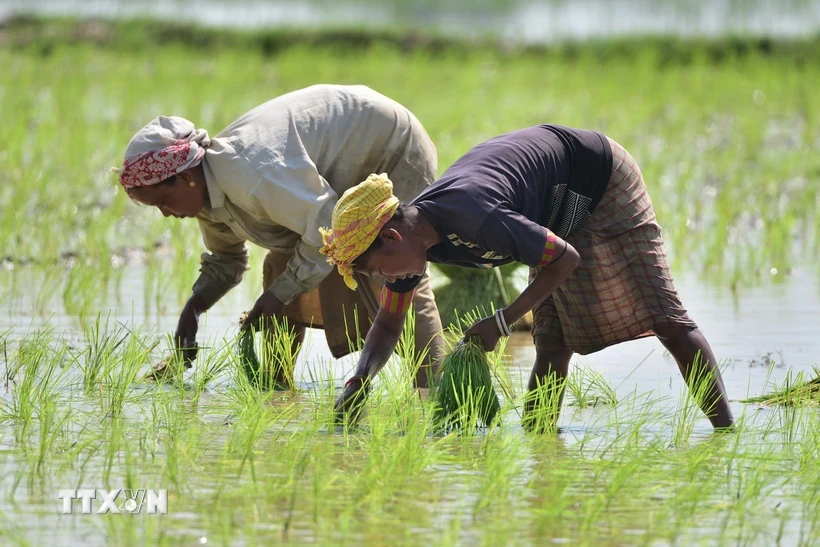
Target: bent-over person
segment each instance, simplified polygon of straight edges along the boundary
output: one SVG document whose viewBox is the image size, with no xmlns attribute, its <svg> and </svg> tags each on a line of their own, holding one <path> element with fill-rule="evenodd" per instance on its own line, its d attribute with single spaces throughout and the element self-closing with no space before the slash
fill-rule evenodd
<svg viewBox="0 0 820 547">
<path fill-rule="evenodd" d="M 188 367 L 195 354 L 198 318 L 239 282 L 248 266 L 247 240 L 269 251 L 264 263 L 263 290 L 244 322 L 254 326 L 262 317 L 287 317 L 301 339 L 305 327 L 323 328 L 332 354 L 338 358 L 353 350 L 348 338 L 364 337 L 376 314 L 383 281 L 354 274 L 340 276 L 319 251 L 323 243 L 318 228 L 331 222 L 331 214 L 339 196 L 374 172 L 387 172 L 394 182 L 393 190 L 401 199 L 411 200 L 435 180 L 437 165 L 436 149 L 418 119 L 402 105 L 364 86 L 319 85 L 282 95 L 246 113 L 213 138 L 184 118 L 159 116 L 134 135 L 127 148 L 118 180 L 134 200 L 159 209 L 164 216 L 197 219 L 207 253 L 203 253 L 200 274 L 179 318 L 175 339 Z M 417 375 L 417 386 L 426 387 L 429 368 L 442 351 L 441 324 L 428 278 L 424 275 L 412 300 L 415 316 L 416 350 L 425 363 Z M 170 372 L 167 360 L 151 374 L 158 378 Z M 347 290 L 359 284 L 359 292 Z"/>
<path fill-rule="evenodd" d="M 600 133 L 554 125 L 540 125 L 498 136 L 474 147 L 452 165 L 440 179 L 412 199 L 396 207 L 379 229 L 360 235 L 370 243 L 364 252 L 352 254 L 334 242 L 350 234 L 337 234 L 337 222 L 345 217 L 348 205 L 345 195 L 337 203 L 325 253 L 341 267 L 387 280 L 382 301 L 408 301 L 426 276 L 428 261 L 474 268 L 489 268 L 516 261 L 530 266 L 530 283 L 515 300 L 492 316 L 477 321 L 464 335 L 479 338 L 485 348 L 492 351 L 500 337 L 509 335 L 509 327 L 532 309 L 534 317 L 532 332 L 536 353 L 525 405 L 525 425 L 533 425 L 540 386 L 563 386 L 572 353 L 588 354 L 618 343 L 655 335 L 674 357 L 689 387 L 704 381 L 706 387 L 699 403 L 715 428 L 726 428 L 734 422 L 715 357 L 709 344 L 683 306 L 674 285 L 658 223 L 638 165 L 622 146 Z M 352 411 L 355 419 L 369 389 L 370 382 L 395 347 L 404 319 L 403 309 L 381 307 L 369 334 L 355 372 L 337 403 L 339 418 Z M 370 206 L 379 209 L 385 205 L 374 199 Z"/>
</svg>

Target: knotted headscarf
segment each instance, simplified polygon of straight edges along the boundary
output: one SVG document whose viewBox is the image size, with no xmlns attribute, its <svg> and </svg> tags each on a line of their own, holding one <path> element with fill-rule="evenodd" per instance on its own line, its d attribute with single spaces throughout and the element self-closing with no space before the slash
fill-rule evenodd
<svg viewBox="0 0 820 547">
<path fill-rule="evenodd" d="M 392 193 L 393 186 L 386 174 L 372 174 L 363 182 L 347 190 L 338 201 L 332 213 L 332 229 L 319 228 L 325 245 L 319 250 L 327 256 L 328 262 L 335 265 L 349 288 L 355 291 L 357 284 L 353 276 L 353 261 L 368 249 L 377 237 L 380 230 L 394 214 L 400 201 Z"/>
<path fill-rule="evenodd" d="M 142 128 L 131 140 L 125 150 L 123 168 L 111 168 L 118 174 L 121 185 L 127 190 L 137 187 L 154 185 L 200 163 L 210 142 L 207 131 L 195 127 L 193 123 L 183 118 L 174 116 L 159 116 Z"/>
</svg>

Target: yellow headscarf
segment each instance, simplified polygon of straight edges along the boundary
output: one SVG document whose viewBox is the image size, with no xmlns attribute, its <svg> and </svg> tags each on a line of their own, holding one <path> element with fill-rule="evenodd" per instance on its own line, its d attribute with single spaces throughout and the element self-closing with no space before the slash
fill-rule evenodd
<svg viewBox="0 0 820 547">
<path fill-rule="evenodd" d="M 325 245 L 319 251 L 326 255 L 329 263 L 336 265 L 346 284 L 351 289 L 355 291 L 357 284 L 353 276 L 353 261 L 366 251 L 375 240 L 379 232 L 396 211 L 399 201 L 392 193 L 393 185 L 385 173 L 380 175 L 372 174 L 363 182 L 347 190 L 338 201 L 332 213 L 332 229 L 319 228 Z"/>
</svg>

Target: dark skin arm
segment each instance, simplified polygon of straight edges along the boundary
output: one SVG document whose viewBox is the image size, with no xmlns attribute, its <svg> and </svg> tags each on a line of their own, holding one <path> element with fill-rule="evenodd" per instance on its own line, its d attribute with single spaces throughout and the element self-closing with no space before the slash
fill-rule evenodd
<svg viewBox="0 0 820 547">
<path fill-rule="evenodd" d="M 566 248 L 561 255 L 552 262 L 539 270 L 534 279 L 522 293 L 509 305 L 503 311 L 507 324 L 511 325 L 548 298 L 571 274 L 581 262 L 580 256 L 575 248 L 564 240 L 558 239 L 558 249 Z M 481 319 L 474 324 L 464 333 L 465 338 L 476 337 L 487 351 L 492 351 L 496 346 L 501 334 L 493 316 Z"/>
<path fill-rule="evenodd" d="M 181 350 L 183 359 L 186 364 L 195 360 L 197 352 L 196 336 L 198 331 L 198 324 L 199 316 L 213 306 L 216 301 L 208 301 L 199 294 L 193 293 L 184 306 L 180 316 L 174 338 L 177 349 Z M 243 323 L 243 328 L 247 328 L 265 318 L 280 314 L 284 306 L 282 302 L 267 290 L 259 298 Z"/>
<path fill-rule="evenodd" d="M 390 313 L 380 308 L 374 321 L 366 337 L 365 342 L 354 376 L 345 385 L 344 393 L 337 399 L 335 406 L 337 422 L 342 423 L 346 414 L 353 423 L 357 420 L 370 389 L 370 381 L 384 366 L 397 346 L 404 324 L 406 313 Z"/>
<path fill-rule="evenodd" d="M 199 294 L 193 293 L 184 306 L 179 318 L 177 328 L 174 335 L 174 339 L 177 349 L 181 350 L 183 359 L 186 364 L 191 362 L 196 358 L 197 350 L 197 346 L 196 337 L 198 329 L 198 322 L 199 316 L 210 308 L 216 302 L 208 302 Z"/>
<path fill-rule="evenodd" d="M 383 368 L 396 346 L 400 337 L 406 314 L 392 314 L 380 309 L 373 325 L 368 333 L 363 350 L 354 376 L 345 386 L 344 391 L 335 404 L 337 422 L 342 423 L 346 414 L 353 423 L 358 418 L 369 391 L 370 380 Z M 510 325 L 543 301 L 559 287 L 580 263 L 580 257 L 575 248 L 559 238 L 558 249 L 565 249 L 562 254 L 549 265 L 541 269 L 527 288 L 504 310 L 505 318 Z M 478 321 L 465 333 L 465 337 L 474 336 L 480 338 L 485 348 L 489 350 L 494 349 L 500 337 L 500 333 L 492 316 Z"/>
<path fill-rule="evenodd" d="M 271 291 L 265 291 L 257 300 L 254 306 L 249 312 L 242 325 L 243 329 L 260 325 L 260 321 L 268 319 L 272 317 L 281 315 L 284 305 Z"/>
</svg>

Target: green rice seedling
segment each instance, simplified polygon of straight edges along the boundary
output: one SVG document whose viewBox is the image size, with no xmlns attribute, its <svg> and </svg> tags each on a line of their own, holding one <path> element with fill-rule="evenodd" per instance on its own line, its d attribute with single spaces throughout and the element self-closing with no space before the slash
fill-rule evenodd
<svg viewBox="0 0 820 547">
<path fill-rule="evenodd" d="M 240 364 L 240 368 L 253 386 L 265 390 L 295 390 L 294 374 L 297 355 L 301 346 L 296 339 L 295 329 L 289 328 L 287 318 L 272 318 L 269 323 L 271 330 L 263 330 L 261 360 L 257 355 L 255 344 L 255 330 L 251 328 L 244 329 L 240 334 L 237 343 L 237 353 Z"/>
<path fill-rule="evenodd" d="M 686 444 L 694 430 L 696 423 L 702 416 L 702 411 L 707 414 L 711 412 L 716 401 L 712 400 L 711 405 L 707 402 L 714 396 L 712 387 L 715 379 L 714 375 L 709 369 L 708 364 L 703 362 L 699 351 L 693 361 L 687 381 L 688 387 L 687 391 L 680 396 L 673 420 L 673 429 L 672 446 L 681 446 Z"/>
<path fill-rule="evenodd" d="M 34 491 L 39 483 L 54 474 L 60 463 L 54 456 L 70 444 L 70 432 L 74 414 L 72 401 L 66 400 L 71 384 L 69 368 L 67 364 L 70 360 L 68 346 L 64 341 L 55 341 L 50 331 L 41 329 L 33 337 L 22 340 L 19 348 L 11 358 L 17 362 L 8 363 L 15 369 L 9 379 L 11 383 L 10 398 L 0 401 L 0 422 L 8 425 L 21 452 L 14 487 L 27 477 L 28 491 Z"/>
<path fill-rule="evenodd" d="M 800 445 L 799 453 L 801 464 L 805 469 L 812 469 L 815 463 L 820 457 L 820 414 L 814 412 L 803 416 L 802 429 L 799 441 Z"/>
<path fill-rule="evenodd" d="M 217 351 L 216 348 L 210 348 L 207 354 L 203 355 L 200 352 L 200 363 L 196 368 L 193 375 L 193 391 L 190 398 L 190 403 L 193 411 L 196 412 L 199 407 L 199 403 L 209 384 L 227 370 L 230 365 L 230 357 L 228 353 L 224 351 Z"/>
<path fill-rule="evenodd" d="M 557 378 L 553 373 L 538 379 L 536 389 L 525 393 L 523 397 L 524 412 L 522 419 L 522 425 L 525 430 L 536 433 L 547 434 L 552 434 L 558 431 L 557 424 L 561 406 L 563 392 L 565 388 L 566 380 Z"/>
<path fill-rule="evenodd" d="M 67 350 L 64 343 L 56 348 L 51 347 L 52 338 L 49 330 L 36 331 L 33 337 L 22 341 L 10 367 L 13 372 L 8 377 L 13 384 L 9 404 L 0 405 L 0 419 L 12 423 L 17 442 L 27 445 L 28 434 L 41 414 L 53 413 L 61 391 L 66 388 L 66 375 L 68 368 L 61 365 L 67 358 Z M 18 374 L 22 377 L 16 380 Z"/>
<path fill-rule="evenodd" d="M 814 486 L 803 489 L 800 493 L 800 501 L 802 512 L 802 517 L 799 528 L 800 545 L 813 545 L 820 541 L 820 489 Z M 815 460 L 812 465 L 808 467 L 801 478 L 801 483 L 808 485 L 817 485 L 820 481 L 820 472 L 818 472 Z"/>
<path fill-rule="evenodd" d="M 434 463 L 438 453 L 437 444 L 429 442 L 430 427 L 417 406 L 409 407 L 408 412 L 411 417 L 406 425 L 399 423 L 398 429 L 395 422 L 391 419 L 394 412 L 389 408 L 401 400 L 399 396 L 391 394 L 392 386 L 385 389 L 380 389 L 375 399 L 371 404 L 372 409 L 368 423 L 367 436 L 347 434 L 349 442 L 360 441 L 367 461 L 359 473 L 353 486 L 355 499 L 362 499 L 362 509 L 369 511 L 382 511 L 386 505 L 395 503 L 401 496 L 402 491 L 412 487 L 413 483 L 423 476 L 426 468 Z M 403 393 L 407 389 L 403 386 L 398 386 Z"/>
<path fill-rule="evenodd" d="M 395 352 L 377 378 L 367 380 L 371 385 L 367 398 L 359 401 L 355 407 L 343 416 L 333 413 L 335 425 L 343 425 L 346 434 L 352 425 L 352 430 L 357 431 L 365 408 L 378 406 L 385 419 L 370 425 L 380 427 L 397 427 L 401 429 L 412 427 L 415 417 L 416 393 L 419 399 L 423 396 L 421 390 L 414 390 L 417 381 L 421 379 L 422 366 L 427 355 L 427 349 L 417 354 L 415 346 L 415 323 L 414 314 L 409 310 Z M 349 347 L 355 347 L 354 343 L 348 335 Z M 334 401 L 335 389 L 329 398 Z M 425 371 L 431 381 L 429 372 Z"/>
<path fill-rule="evenodd" d="M 124 328 L 119 326 L 113 334 L 107 334 L 109 319 L 102 323 L 101 314 L 97 314 L 95 321 L 91 323 L 87 321 L 83 321 L 83 331 L 86 345 L 82 355 L 78 355 L 77 362 L 83 377 L 83 387 L 87 393 L 100 392 L 100 384 L 102 383 L 106 365 L 111 360 L 115 360 L 117 353 L 127 341 L 129 332 Z"/>
<path fill-rule="evenodd" d="M 397 430 L 403 435 L 419 434 L 423 437 L 428 434 L 429 419 L 431 407 L 429 403 L 435 398 L 426 395 L 434 393 L 434 389 L 418 389 L 416 382 L 422 378 L 422 374 L 426 374 L 430 386 L 435 386 L 435 378 L 426 370 L 421 370 L 427 355 L 427 349 L 419 353 L 415 347 L 415 317 L 411 310 L 407 315 L 395 352 L 395 356 L 378 376 L 377 388 L 370 394 L 368 407 L 377 409 L 379 419 L 369 421 L 371 435 L 375 427 L 387 434 L 393 434 Z"/>
<path fill-rule="evenodd" d="M 576 363 L 566 382 L 566 389 L 571 398 L 570 404 L 581 407 L 586 407 L 602 405 L 617 405 L 617 396 L 613 387 L 601 374 L 582 363 Z"/>
<path fill-rule="evenodd" d="M 12 370 L 12 366 L 9 360 L 8 345 L 8 341 L 6 337 L 8 333 L 8 330 L 0 335 L 0 353 L 2 353 L 3 359 L 3 365 L 4 375 L 3 373 L 4 388 L 8 391 L 14 373 Z"/>
<path fill-rule="evenodd" d="M 103 385 L 100 386 L 102 411 L 109 416 L 117 417 L 122 415 L 126 402 L 134 391 L 137 379 L 141 371 L 149 361 L 150 355 L 150 348 L 146 342 L 138 333 L 131 333 L 127 339 L 127 343 L 118 346 L 122 349 L 117 354 L 105 360 L 103 366 Z M 111 345 L 115 342 L 106 341 L 103 345 Z"/>
<path fill-rule="evenodd" d="M 414 382 L 417 377 L 427 355 L 427 348 L 422 354 L 418 354 L 415 350 L 415 316 L 412 305 L 407 313 L 401 334 L 395 350 L 395 353 L 399 361 L 399 365 L 397 369 L 398 374 L 396 379 L 399 386 L 403 383 L 409 386 Z"/>
<path fill-rule="evenodd" d="M 289 325 L 287 317 L 272 319 L 272 328 L 263 332 L 262 357 L 263 369 L 269 370 L 272 377 L 281 378 L 284 389 L 296 390 L 295 377 L 295 369 L 298 356 L 303 345 L 298 341 L 295 329 Z"/>
<path fill-rule="evenodd" d="M 283 424 L 292 421 L 298 416 L 299 408 L 294 402 L 283 399 L 268 389 L 263 389 L 243 372 L 236 374 L 233 386 L 228 390 L 229 404 L 232 414 L 225 423 L 231 427 L 230 436 L 225 445 L 226 452 L 231 455 L 241 454 L 238 472 L 242 474 L 246 465 L 249 467 L 252 479 L 256 483 L 256 446 L 266 431 L 270 429 L 273 423 L 279 421 Z"/>
<path fill-rule="evenodd" d="M 515 390 L 513 386 L 513 381 L 508 364 L 505 360 L 507 344 L 510 338 L 504 337 L 499 340 L 496 350 L 487 354 L 490 370 L 495 384 L 498 388 L 505 401 L 504 406 L 508 406 L 515 410 L 519 417 L 521 416 L 516 406 L 517 399 L 515 395 Z"/>
<path fill-rule="evenodd" d="M 795 376 L 789 370 L 782 385 L 773 387 L 773 391 L 769 393 L 740 400 L 744 403 L 758 403 L 770 405 L 782 405 L 791 406 L 803 404 L 816 404 L 820 403 L 820 368 L 814 366 L 814 378 L 810 380 L 806 379 L 802 370 Z"/>
<path fill-rule="evenodd" d="M 323 362 L 320 367 L 309 367 L 307 372 L 311 389 L 308 402 L 311 409 L 311 414 L 315 423 L 332 431 L 336 429 L 336 414 L 334 408 L 335 401 L 337 396 L 336 388 L 337 382 L 332 373 L 332 365 L 328 362 Z"/>
<path fill-rule="evenodd" d="M 53 474 L 53 470 L 59 462 L 53 456 L 69 444 L 69 433 L 72 421 L 72 406 L 70 402 L 67 404 L 54 398 L 42 400 L 38 411 L 37 422 L 38 436 L 36 446 L 34 472 L 41 476 Z"/>
<path fill-rule="evenodd" d="M 241 366 L 244 373 L 248 379 L 252 384 L 256 384 L 260 382 L 259 373 L 260 375 L 261 364 L 256 354 L 254 334 L 251 329 L 247 329 L 240 333 L 237 344 L 237 351 Z"/>
<path fill-rule="evenodd" d="M 493 425 L 500 409 L 498 397 L 493 386 L 487 355 L 484 349 L 475 342 L 467 340 L 458 343 L 452 352 L 444 358 L 441 367 L 440 377 L 436 383 L 433 398 L 436 404 L 434 419 L 436 425 L 444 430 L 454 429 L 467 432 L 472 431 L 479 422 L 488 427 Z"/>
<path fill-rule="evenodd" d="M 473 518 L 478 519 L 486 517 L 485 513 L 493 513 L 495 517 L 508 516 L 520 509 L 518 501 L 523 497 L 525 484 L 521 479 L 525 465 L 524 450 L 520 436 L 500 433 L 496 430 L 483 439 L 480 448 L 480 467 L 482 472 L 473 510 Z"/>
<path fill-rule="evenodd" d="M 351 330 L 351 325 L 348 324 L 348 315 L 344 313 L 344 325 L 347 342 L 350 352 L 354 352 L 361 351 L 364 345 L 364 340 L 361 335 L 360 328 L 358 308 L 354 306 L 353 320 L 352 331 Z M 350 336 L 353 331 L 354 336 Z"/>
<path fill-rule="evenodd" d="M 445 378 L 450 378 L 449 383 L 445 388 L 451 395 L 457 392 L 453 386 L 458 386 L 455 382 L 466 382 L 467 378 L 450 377 L 451 372 L 474 375 L 470 368 L 448 369 L 446 366 L 451 356 L 459 356 L 458 352 L 462 352 L 475 363 L 477 378 L 470 383 L 476 391 L 476 395 L 469 397 L 477 403 L 490 405 L 485 409 L 478 408 L 479 412 L 475 414 L 470 405 L 463 406 L 458 414 L 467 421 L 461 425 L 465 431 L 475 430 L 474 426 L 465 427 L 466 423 L 490 425 L 492 420 L 486 422 L 482 417 L 482 413 L 489 411 L 500 420 L 501 405 L 493 383 L 494 379 L 511 408 L 515 408 L 515 397 L 513 393 L 512 380 L 503 362 L 508 339 L 502 337 L 493 352 L 485 352 L 477 343 L 464 338 L 464 330 L 486 314 L 482 306 L 459 317 L 458 322 L 450 325 L 447 331 L 452 339 L 458 340 L 453 351 L 445 357 L 441 364 L 431 392 L 431 399 L 437 406 L 438 410 L 434 410 L 434 421 L 440 421 L 443 412 L 439 396 Z M 458 394 L 461 399 L 467 400 L 466 391 Z M 469 343 L 472 348 L 464 348 Z M 462 383 L 462 392 L 466 385 Z M 463 420 L 454 420 L 452 424 Z M 452 365 L 458 361 L 450 361 Z M 485 374 L 485 367 L 489 374 Z M 477 391 L 481 391 L 480 397 Z M 453 405 L 452 400 L 448 404 Z"/>
</svg>

